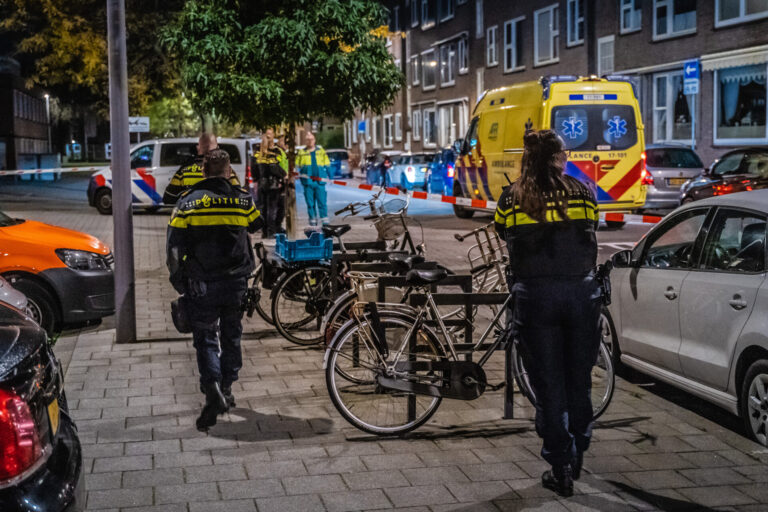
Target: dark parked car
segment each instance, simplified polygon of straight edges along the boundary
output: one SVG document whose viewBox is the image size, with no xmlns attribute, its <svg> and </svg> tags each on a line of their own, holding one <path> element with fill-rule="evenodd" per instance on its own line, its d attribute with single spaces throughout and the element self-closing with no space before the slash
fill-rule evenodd
<svg viewBox="0 0 768 512">
<path fill-rule="evenodd" d="M 69 416 L 63 385 L 62 370 L 47 341 L 46 333 L 22 311 L 0 303 L 0 454 L 0 509 L 4 512 L 73 512 L 85 510 L 84 472 L 81 447 L 73 420 Z"/>
<path fill-rule="evenodd" d="M 696 153 L 687 146 L 663 144 L 665 145 L 649 145 L 646 149 L 646 166 L 648 173 L 643 180 L 643 184 L 647 186 L 647 194 L 644 209 L 673 209 L 680 205 L 680 188 L 685 182 L 698 176 L 704 171 L 704 166 Z"/>
<path fill-rule="evenodd" d="M 331 178 L 352 178 L 353 174 L 349 164 L 349 156 L 347 150 L 333 149 L 328 149 L 326 152 L 331 164 L 330 175 Z"/>
<path fill-rule="evenodd" d="M 451 149 L 442 149 L 437 152 L 429 167 L 427 181 L 427 191 L 431 193 L 447 195 L 453 195 L 453 187 L 455 172 L 456 153 Z"/>
<path fill-rule="evenodd" d="M 713 196 L 719 196 L 737 192 L 768 188 L 768 150 L 761 148 L 742 148 L 730 151 L 714 162 L 711 167 L 698 177 L 689 181 L 681 187 L 680 198 L 681 202 L 685 203 Z"/>
</svg>

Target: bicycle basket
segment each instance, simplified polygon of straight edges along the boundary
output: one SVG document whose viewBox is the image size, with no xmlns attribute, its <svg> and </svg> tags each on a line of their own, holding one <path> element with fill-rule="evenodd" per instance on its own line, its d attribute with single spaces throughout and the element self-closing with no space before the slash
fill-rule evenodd
<svg viewBox="0 0 768 512">
<path fill-rule="evenodd" d="M 395 240 L 404 234 L 406 229 L 401 216 L 398 214 L 384 214 L 374 221 L 374 225 L 376 228 L 379 235 L 379 239 L 384 240 Z"/>
<path fill-rule="evenodd" d="M 368 302 L 377 300 L 377 295 L 378 287 L 377 282 L 380 274 L 362 271 L 350 271 L 346 274 L 349 276 L 351 282 L 351 286 L 357 295 L 359 301 Z"/>
<path fill-rule="evenodd" d="M 407 201 L 400 199 L 393 199 L 388 201 L 382 205 L 381 209 L 384 213 L 389 214 L 394 214 L 405 213 L 407 208 Z"/>
</svg>

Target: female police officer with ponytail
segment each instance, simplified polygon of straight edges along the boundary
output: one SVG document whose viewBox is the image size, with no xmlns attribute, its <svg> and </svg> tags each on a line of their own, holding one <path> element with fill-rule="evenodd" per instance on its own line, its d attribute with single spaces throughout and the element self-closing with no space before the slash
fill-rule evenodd
<svg viewBox="0 0 768 512">
<path fill-rule="evenodd" d="M 595 195 L 581 182 L 563 173 L 567 159 L 562 140 L 552 130 L 526 131 L 520 178 L 502 193 L 495 216 L 496 229 L 506 241 L 510 255 L 511 291 L 515 297 L 514 326 L 536 398 L 536 430 L 543 440 L 542 455 L 552 468 L 541 476 L 543 485 L 563 496 L 573 494 L 573 479 L 579 479 L 584 452 L 589 447 L 592 425 L 591 370 L 596 360 L 599 344 L 599 324 L 601 290 L 594 273 L 597 255 L 596 230 L 599 221 Z"/>
</svg>

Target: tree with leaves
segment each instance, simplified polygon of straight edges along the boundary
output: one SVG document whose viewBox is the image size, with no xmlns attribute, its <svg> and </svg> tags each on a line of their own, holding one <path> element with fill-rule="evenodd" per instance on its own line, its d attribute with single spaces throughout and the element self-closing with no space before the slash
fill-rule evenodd
<svg viewBox="0 0 768 512">
<path fill-rule="evenodd" d="M 0 50 L 8 53 L 22 63 L 22 73 L 29 86 L 39 86 L 49 91 L 63 103 L 91 108 L 106 118 L 108 110 L 108 92 L 106 4 L 103 0 L 0 0 L 0 30 L 6 46 Z M 179 81 L 176 69 L 165 54 L 158 39 L 161 30 L 182 8 L 183 0 L 126 0 L 126 13 L 130 109 L 133 114 L 144 114 L 152 101 L 179 90 Z"/>
<path fill-rule="evenodd" d="M 196 110 L 220 114 L 232 121 L 263 128 L 286 124 L 291 174 L 295 163 L 295 127 L 317 117 L 351 118 L 356 110 L 380 110 L 392 102 L 405 80 L 386 48 L 385 10 L 378 2 L 371 0 L 255 0 L 248 2 L 233 0 L 188 0 L 176 21 L 165 33 L 165 42 L 180 66 L 183 85 Z M 289 213 L 288 232 L 295 236 L 295 191 L 291 185 L 287 188 Z"/>
</svg>

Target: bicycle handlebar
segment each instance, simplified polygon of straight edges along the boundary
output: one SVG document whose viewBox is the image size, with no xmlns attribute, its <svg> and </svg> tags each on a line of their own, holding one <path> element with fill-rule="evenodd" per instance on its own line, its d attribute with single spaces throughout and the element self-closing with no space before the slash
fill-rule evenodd
<svg viewBox="0 0 768 512">
<path fill-rule="evenodd" d="M 473 230 L 468 233 L 462 235 L 458 233 L 454 234 L 454 238 L 459 242 L 463 242 L 467 237 L 475 235 L 480 232 L 488 229 L 493 226 L 493 222 L 488 224 L 480 227 Z"/>
</svg>

